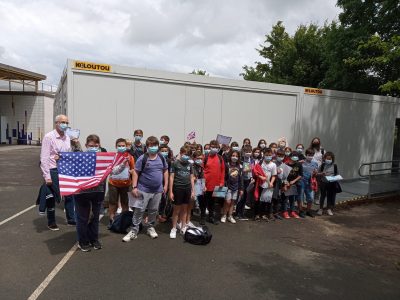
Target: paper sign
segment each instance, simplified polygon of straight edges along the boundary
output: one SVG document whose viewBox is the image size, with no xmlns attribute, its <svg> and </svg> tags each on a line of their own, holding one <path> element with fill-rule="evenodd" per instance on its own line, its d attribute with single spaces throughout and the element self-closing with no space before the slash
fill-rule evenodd
<svg viewBox="0 0 400 300">
<path fill-rule="evenodd" d="M 71 139 L 79 139 L 80 134 L 80 130 L 79 129 L 75 129 L 67 128 L 66 133 L 70 138 Z"/>
<path fill-rule="evenodd" d="M 214 189 L 212 196 L 212 197 L 221 198 L 225 198 L 227 193 L 228 189 L 227 187 L 222 187 L 216 186 Z"/>
<path fill-rule="evenodd" d="M 137 209 L 142 209 L 144 208 L 144 204 L 143 195 L 139 195 L 139 198 L 134 197 L 132 193 L 130 192 L 128 192 L 129 204 L 130 207 L 139 208 Z"/>
<path fill-rule="evenodd" d="M 187 141 L 188 141 L 192 140 L 196 138 L 196 132 L 195 131 L 191 131 L 187 136 Z"/>
<path fill-rule="evenodd" d="M 343 177 L 341 175 L 338 175 L 334 176 L 327 176 L 325 177 L 327 181 L 331 182 L 335 182 L 338 181 L 343 180 Z"/>
<path fill-rule="evenodd" d="M 219 144 L 229 145 L 232 139 L 232 137 L 230 137 L 218 134 L 216 139 Z"/>
<path fill-rule="evenodd" d="M 202 195 L 204 194 L 205 180 L 206 179 L 197 179 L 195 183 L 195 195 L 198 196 Z"/>
</svg>

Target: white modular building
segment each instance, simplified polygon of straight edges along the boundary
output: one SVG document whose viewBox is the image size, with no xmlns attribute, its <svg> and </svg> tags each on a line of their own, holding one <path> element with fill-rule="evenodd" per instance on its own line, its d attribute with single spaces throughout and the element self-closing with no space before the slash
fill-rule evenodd
<svg viewBox="0 0 400 300">
<path fill-rule="evenodd" d="M 110 151 L 115 149 L 114 141 L 120 137 L 133 139 L 133 129 L 143 129 L 145 138 L 151 135 L 158 137 L 165 134 L 171 138 L 170 144 L 175 153 L 185 141 L 189 132 L 195 131 L 195 142 L 204 144 L 215 138 L 219 134 L 230 137 L 241 145 L 244 138 L 250 138 L 253 146 L 263 137 L 268 143 L 275 142 L 281 137 L 286 137 L 290 146 L 294 147 L 301 142 L 307 149 L 313 137 L 320 137 L 325 150 L 334 152 L 341 175 L 348 179 L 357 177 L 360 164 L 375 161 L 392 160 L 397 143 L 396 130 L 400 116 L 400 98 L 361 94 L 294 86 L 237 80 L 151 70 L 123 66 L 68 60 L 55 96 L 54 115 L 61 113 L 68 115 L 72 127 L 81 130 L 81 143 L 84 144 L 87 135 L 94 133 L 100 135 L 102 146 Z"/>
</svg>

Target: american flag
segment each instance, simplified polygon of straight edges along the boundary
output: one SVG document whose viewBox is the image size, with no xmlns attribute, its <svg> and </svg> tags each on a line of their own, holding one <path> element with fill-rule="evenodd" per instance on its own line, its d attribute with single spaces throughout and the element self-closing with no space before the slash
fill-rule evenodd
<svg viewBox="0 0 400 300">
<path fill-rule="evenodd" d="M 196 138 L 196 132 L 195 131 L 191 131 L 187 136 L 187 140 L 189 141 Z"/>
<path fill-rule="evenodd" d="M 57 169 L 58 167 L 60 192 L 62 196 L 74 194 L 86 189 L 96 187 L 103 181 L 104 181 L 111 172 L 114 166 L 122 163 L 125 159 L 124 155 L 120 154 L 105 152 L 62 152 L 59 159 Z"/>
</svg>

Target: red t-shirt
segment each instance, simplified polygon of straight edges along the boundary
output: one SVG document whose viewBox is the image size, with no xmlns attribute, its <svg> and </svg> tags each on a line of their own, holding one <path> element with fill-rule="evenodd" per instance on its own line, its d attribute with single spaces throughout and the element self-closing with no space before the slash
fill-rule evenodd
<svg viewBox="0 0 400 300">
<path fill-rule="evenodd" d="M 224 185 L 225 173 L 225 167 L 223 159 L 217 155 L 211 156 L 213 155 L 209 155 L 207 159 L 207 163 L 204 168 L 204 175 L 206 187 L 207 192 L 208 191 L 213 191 L 216 186 Z"/>
</svg>

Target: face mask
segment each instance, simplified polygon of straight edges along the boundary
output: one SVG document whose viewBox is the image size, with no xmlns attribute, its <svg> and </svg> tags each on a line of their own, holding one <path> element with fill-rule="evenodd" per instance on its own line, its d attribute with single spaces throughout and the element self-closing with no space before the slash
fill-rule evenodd
<svg viewBox="0 0 400 300">
<path fill-rule="evenodd" d="M 233 162 L 237 162 L 238 161 L 238 157 L 231 157 L 231 161 Z"/>
<path fill-rule="evenodd" d="M 160 144 L 163 145 L 167 144 L 166 143 L 164 140 L 160 140 Z"/>
<path fill-rule="evenodd" d="M 233 147 L 232 146 L 232 150 L 237 151 L 239 151 L 239 147 L 237 146 Z"/>
<path fill-rule="evenodd" d="M 245 153 L 245 156 L 246 158 L 250 158 L 252 154 L 251 152 L 247 152 L 249 153 Z"/>
<path fill-rule="evenodd" d="M 299 158 L 295 156 L 290 159 L 295 162 L 296 162 L 300 159 Z"/>
<path fill-rule="evenodd" d="M 187 155 L 182 155 L 181 158 L 182 161 L 187 162 L 188 161 L 190 157 Z"/>
<path fill-rule="evenodd" d="M 257 158 L 259 157 L 259 153 L 254 153 L 254 157 Z"/>
<path fill-rule="evenodd" d="M 301 148 L 297 148 L 297 152 L 300 153 L 304 152 L 303 151 L 303 149 Z"/>
<path fill-rule="evenodd" d="M 313 158 L 313 156 L 307 156 L 306 158 L 308 162 L 311 162 Z"/>
<path fill-rule="evenodd" d="M 287 146 L 286 145 L 285 143 L 281 143 L 280 145 L 279 143 L 279 148 L 283 149 Z"/>
<path fill-rule="evenodd" d="M 202 164 L 202 160 L 201 159 L 197 159 L 196 161 L 195 159 L 195 163 L 198 165 L 201 165 Z"/>
<path fill-rule="evenodd" d="M 260 144 L 260 148 L 264 149 L 266 146 L 266 144 Z"/>
<path fill-rule="evenodd" d="M 272 160 L 272 156 L 265 156 L 264 160 L 268 162 Z"/>
<path fill-rule="evenodd" d="M 117 150 L 119 153 L 123 153 L 126 152 L 127 148 L 123 146 L 119 146 L 118 148 L 117 146 Z"/>
<path fill-rule="evenodd" d="M 285 152 L 286 157 L 287 156 L 290 156 L 291 152 Z"/>
<path fill-rule="evenodd" d="M 134 138 L 136 142 L 140 142 L 142 139 L 142 137 L 140 136 L 134 136 Z"/>
<path fill-rule="evenodd" d="M 69 124 L 64 123 L 60 123 L 59 125 L 59 129 L 64 132 L 66 131 L 69 126 L 67 125 Z"/>
<path fill-rule="evenodd" d="M 315 148 L 317 148 L 321 145 L 318 143 L 313 143 L 312 146 Z"/>
<path fill-rule="evenodd" d="M 214 155 L 218 153 L 219 149 L 217 148 L 211 148 L 210 151 L 210 153 Z"/>
<path fill-rule="evenodd" d="M 151 154 L 156 154 L 158 151 L 158 146 L 150 146 L 152 147 L 148 147 L 148 152 Z"/>
<path fill-rule="evenodd" d="M 99 147 L 88 147 L 87 150 L 87 152 L 99 152 L 100 151 Z"/>
<path fill-rule="evenodd" d="M 332 160 L 325 160 L 325 163 L 328 164 L 332 164 Z"/>
<path fill-rule="evenodd" d="M 164 157 L 167 157 L 168 156 L 168 152 L 164 151 L 162 153 L 161 151 L 161 155 Z"/>
<path fill-rule="evenodd" d="M 279 156 L 276 158 L 278 162 L 282 162 L 283 161 L 283 157 L 279 157 Z"/>
</svg>

